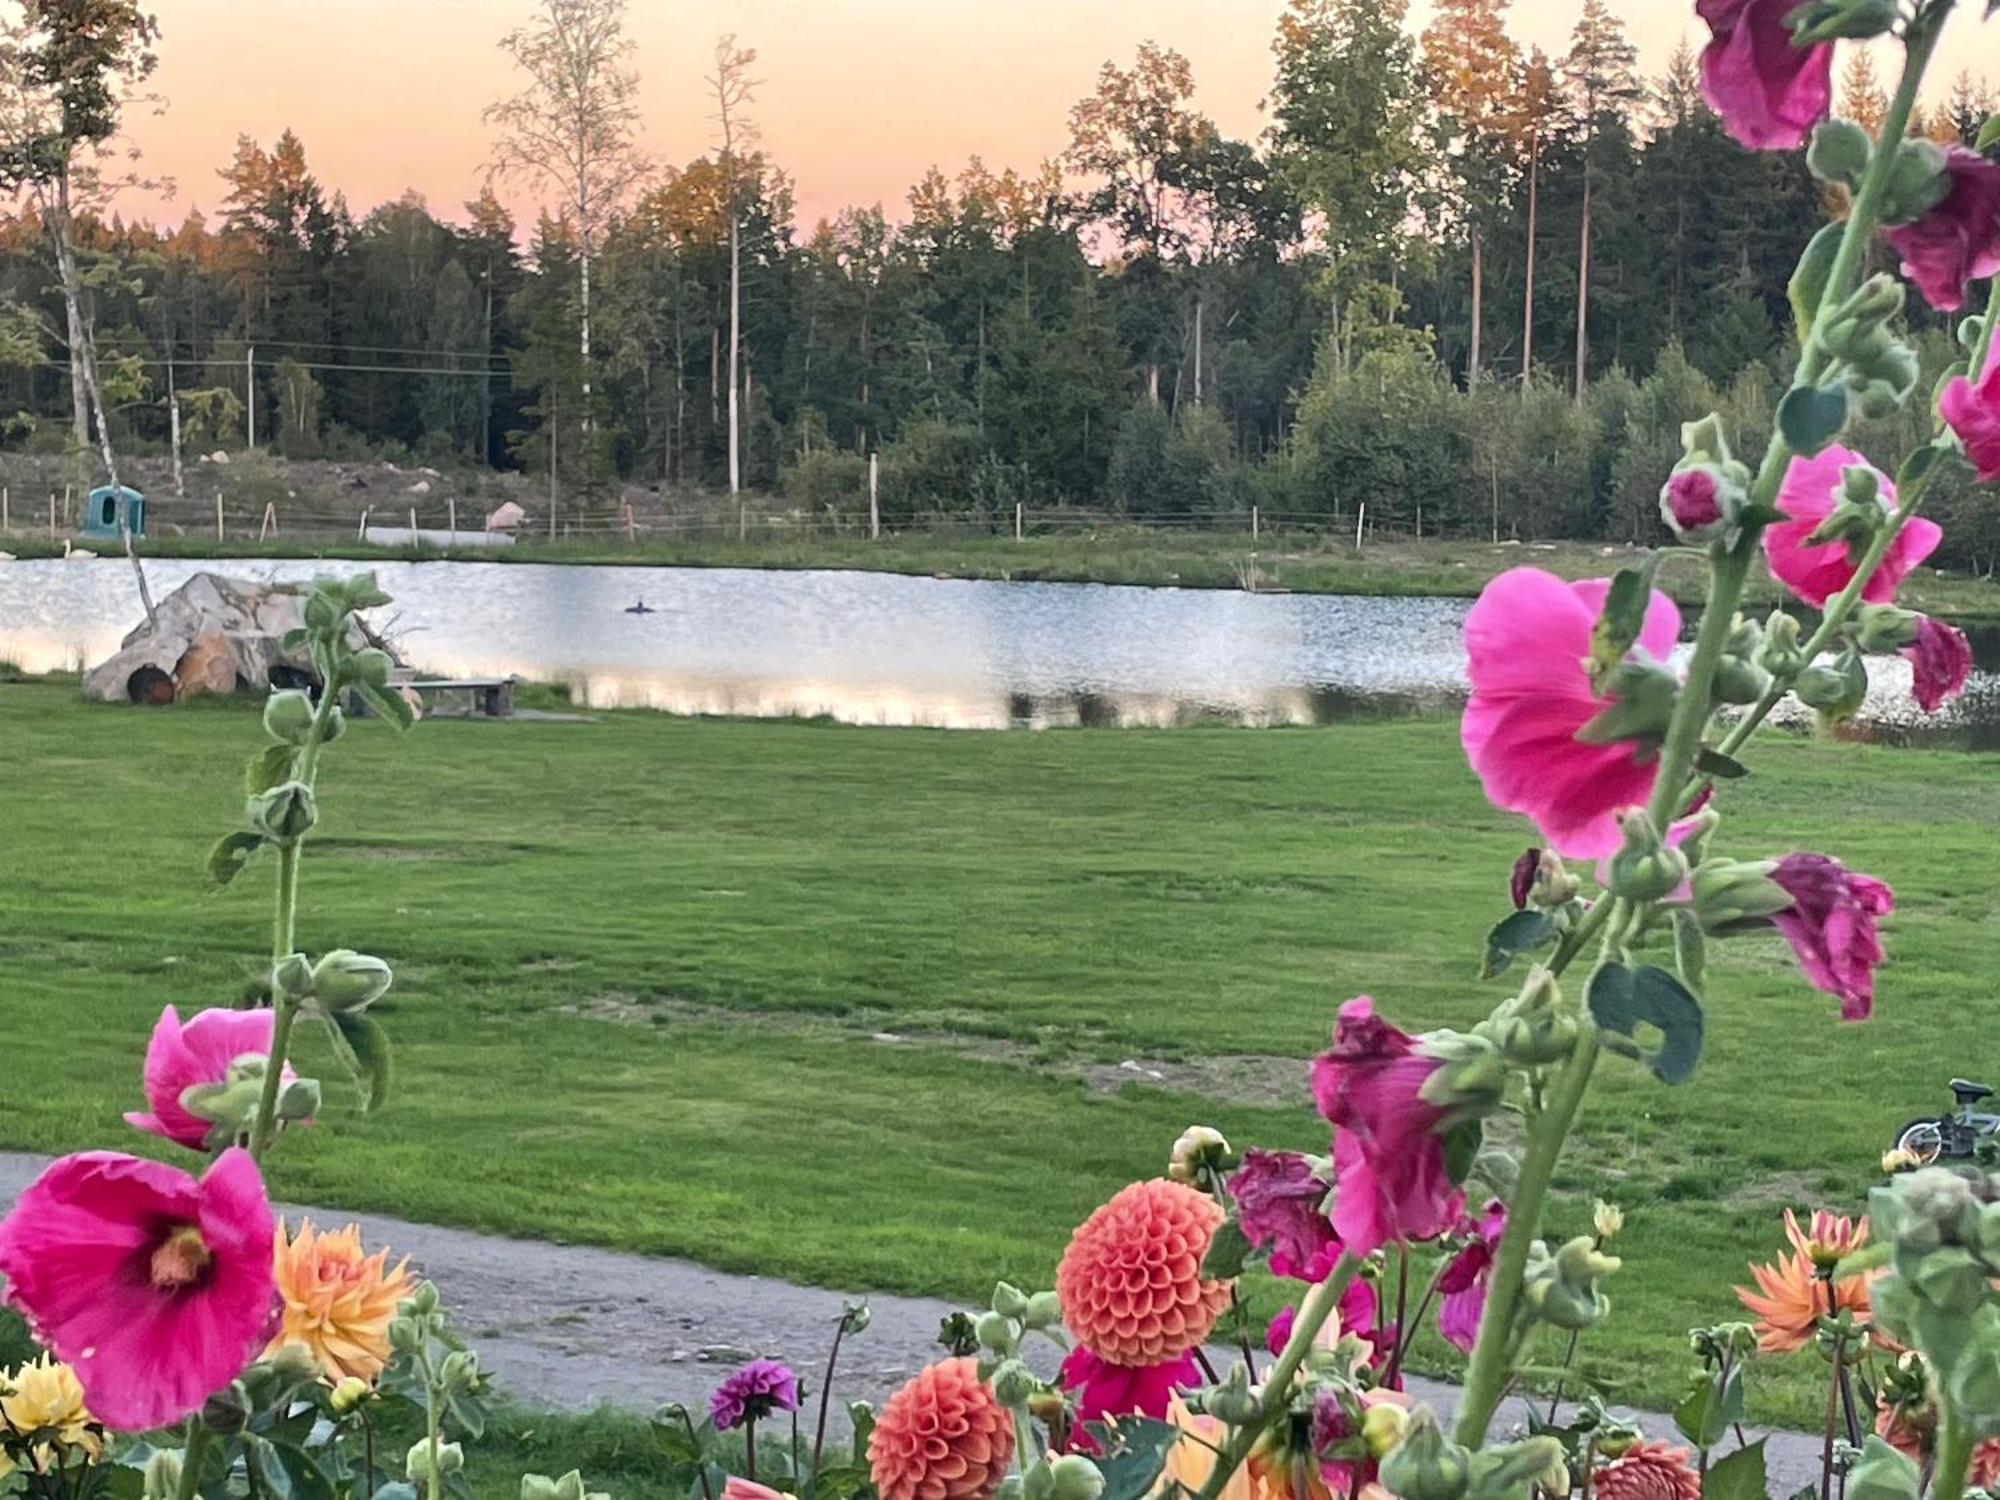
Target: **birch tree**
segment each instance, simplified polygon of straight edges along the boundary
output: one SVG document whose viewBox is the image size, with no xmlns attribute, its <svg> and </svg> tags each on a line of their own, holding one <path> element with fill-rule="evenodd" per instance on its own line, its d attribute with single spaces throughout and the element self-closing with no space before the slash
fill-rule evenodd
<svg viewBox="0 0 2000 1500">
<path fill-rule="evenodd" d="M 758 130 L 745 114 L 759 81 L 748 76 L 757 56 L 755 49 L 738 47 L 734 33 L 719 38 L 715 51 L 715 72 L 708 81 L 716 99 L 715 117 L 720 137 L 729 251 L 729 323 L 727 356 L 728 462 L 730 493 L 739 493 L 741 485 L 739 360 L 741 324 L 741 157 L 744 149 L 755 144 Z"/>
<path fill-rule="evenodd" d="M 579 342 L 584 430 L 591 424 L 592 374 L 592 267 L 599 231 L 642 180 L 646 168 L 637 146 L 639 75 L 628 65 L 634 44 L 624 33 L 625 0 L 537 0 L 531 19 L 498 43 L 527 80 L 518 94 L 487 107 L 483 117 L 497 132 L 493 173 L 535 181 L 561 194 L 563 213 L 576 234 L 579 263 Z"/>
<path fill-rule="evenodd" d="M 77 213 L 100 210 L 118 186 L 135 180 L 129 169 L 106 171 L 120 161 L 115 146 L 124 113 L 156 66 L 157 22 L 132 0 L 21 0 L 0 17 L 0 188 L 22 199 L 52 238 L 67 325 L 74 429 L 80 452 L 89 450 L 92 418 L 106 481 L 116 492 L 122 485 L 99 374 L 91 315 L 76 246 Z M 132 566 L 149 626 L 157 614 L 122 503 L 118 505 L 121 541 Z"/>
</svg>

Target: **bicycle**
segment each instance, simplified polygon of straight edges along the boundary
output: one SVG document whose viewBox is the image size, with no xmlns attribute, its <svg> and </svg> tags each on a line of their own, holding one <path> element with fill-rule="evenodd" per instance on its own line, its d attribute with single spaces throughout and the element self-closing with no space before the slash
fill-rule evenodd
<svg viewBox="0 0 2000 1500">
<path fill-rule="evenodd" d="M 2000 1136 L 2000 1114 L 1976 1110 L 1974 1106 L 1995 1094 L 1995 1088 L 1967 1079 L 1955 1078 L 1948 1083 L 1957 1103 L 1952 1112 L 1936 1117 L 1913 1120 L 1896 1137 L 1896 1148 L 1910 1153 L 1921 1165 L 1929 1165 L 1941 1159 L 1969 1159 L 1976 1154 L 1982 1141 Z"/>
</svg>

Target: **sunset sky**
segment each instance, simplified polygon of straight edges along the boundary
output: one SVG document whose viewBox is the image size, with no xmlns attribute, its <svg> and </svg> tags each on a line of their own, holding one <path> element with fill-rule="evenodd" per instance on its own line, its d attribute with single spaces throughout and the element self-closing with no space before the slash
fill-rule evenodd
<svg viewBox="0 0 2000 1500">
<path fill-rule="evenodd" d="M 797 179 L 800 228 L 848 203 L 882 202 L 895 215 L 910 184 L 933 162 L 953 172 L 976 152 L 992 167 L 1032 166 L 1065 145 L 1067 111 L 1107 58 L 1125 62 L 1147 37 L 1185 52 L 1194 66 L 1198 103 L 1228 133 L 1251 136 L 1262 127 L 1257 105 L 1270 80 L 1270 41 L 1282 0 L 633 0 L 629 22 L 644 94 L 644 148 L 657 160 L 682 163 L 709 148 L 712 130 L 703 85 L 717 33 L 730 30 L 759 51 L 757 117 L 769 153 Z M 166 113 L 129 122 L 151 170 L 176 179 L 172 200 L 132 198 L 122 209 L 177 220 L 192 206 L 213 212 L 221 195 L 216 173 L 243 132 L 267 144 L 289 125 L 304 139 L 312 169 L 358 213 L 414 187 L 447 219 L 477 190 L 490 145 L 480 109 L 515 85 L 496 40 L 528 13 L 528 0 L 274 0 L 250 9 L 239 0 L 157 0 Z M 1690 0 L 1612 0 L 1641 48 L 1643 66 L 1655 71 L 1680 39 L 1701 34 Z M 1944 82 L 1961 66 L 2000 80 L 2000 22 L 1982 30 L 1969 3 L 1946 38 L 1936 75 Z M 1516 0 L 1511 27 L 1518 41 L 1560 51 L 1575 16 L 1577 0 Z M 518 211 L 531 214 L 536 195 L 518 187 L 503 194 Z M 1421 27 L 1430 7 L 1418 0 L 1411 21 Z"/>
</svg>

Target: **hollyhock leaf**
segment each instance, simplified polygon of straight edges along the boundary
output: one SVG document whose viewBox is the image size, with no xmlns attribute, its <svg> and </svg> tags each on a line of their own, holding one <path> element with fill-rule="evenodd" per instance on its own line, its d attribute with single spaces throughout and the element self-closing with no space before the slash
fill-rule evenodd
<svg viewBox="0 0 2000 1500">
<path fill-rule="evenodd" d="M 1490 979 L 1505 972 L 1516 957 L 1535 951 L 1553 941 L 1557 935 L 1556 924 L 1546 912 L 1524 909 L 1510 913 L 1489 931 L 1481 973 L 1482 978 Z"/>
<path fill-rule="evenodd" d="M 1822 387 L 1795 387 L 1780 401 L 1777 414 L 1778 425 L 1786 443 L 1797 456 L 1811 458 L 1824 451 L 1845 428 L 1848 416 L 1848 397 L 1844 389 L 1837 386 Z"/>
<path fill-rule="evenodd" d="M 1104 1448 L 1094 1459 L 1105 1484 L 1098 1500 L 1140 1500 L 1153 1491 L 1166 1464 L 1168 1453 L 1182 1435 L 1179 1425 L 1142 1416 L 1120 1417 L 1114 1433 L 1103 1427 L 1094 1428 Z"/>
<path fill-rule="evenodd" d="M 1683 982 L 1693 990 L 1701 985 L 1705 971 L 1706 939 L 1699 920 L 1693 911 L 1683 907 L 1674 912 L 1674 939 L 1676 967 Z"/>
<path fill-rule="evenodd" d="M 237 831 L 224 836 L 213 847 L 206 863 L 207 878 L 211 888 L 219 889 L 230 884 L 265 842 L 263 835 L 250 831 Z"/>
<path fill-rule="evenodd" d="M 1634 972 L 1617 963 L 1604 964 L 1592 975 L 1587 995 L 1589 1010 L 1602 1028 L 1631 1044 L 1630 1051 L 1646 1063 L 1663 1083 L 1679 1084 L 1692 1075 L 1700 1054 L 1704 1021 L 1698 1001 L 1674 975 L 1650 965 Z M 1637 1031 L 1641 1024 L 1655 1028 L 1662 1038 L 1658 1049 L 1650 1051 L 1637 1043 Z"/>
<path fill-rule="evenodd" d="M 1238 1222 L 1233 1218 L 1226 1221 L 1215 1231 L 1201 1269 L 1201 1277 L 1210 1280 L 1229 1280 L 1240 1275 L 1254 1247 Z"/>
<path fill-rule="evenodd" d="M 1464 1121 L 1450 1129 L 1444 1136 L 1446 1172 L 1454 1184 L 1464 1184 L 1478 1161 L 1483 1140 L 1483 1123 L 1477 1118 Z"/>
<path fill-rule="evenodd" d="M 1766 1439 L 1760 1439 L 1737 1449 L 1710 1465 L 1702 1481 L 1702 1500 L 1765 1500 L 1767 1493 Z"/>
<path fill-rule="evenodd" d="M 289 743 L 274 743 L 267 746 L 247 763 L 244 781 L 246 795 L 255 796 L 291 780 L 298 748 Z"/>
<path fill-rule="evenodd" d="M 365 681 L 358 681 L 353 685 L 363 698 L 380 716 L 391 721 L 400 729 L 408 730 L 416 723 L 414 710 L 401 694 Z"/>
<path fill-rule="evenodd" d="M 1726 780 L 1738 779 L 1749 775 L 1748 769 L 1741 762 L 1710 747 L 1703 746 L 1696 754 L 1695 768 L 1704 775 Z"/>
<path fill-rule="evenodd" d="M 1698 1449 L 1706 1450 L 1716 1445 L 1727 1434 L 1729 1423 L 1723 1409 L 1722 1397 L 1715 1381 L 1707 1371 L 1693 1374 L 1687 1392 L 1675 1406 L 1672 1415 L 1679 1433 Z"/>
<path fill-rule="evenodd" d="M 1989 150 L 1996 142 L 2000 142 L 2000 114 L 1988 118 L 1979 129 L 1973 148 L 1983 153 Z"/>
<path fill-rule="evenodd" d="M 1801 341 L 1808 335 L 1816 316 L 1845 231 L 1844 221 L 1837 221 L 1823 226 L 1808 244 L 1788 284 L 1788 293 Z"/>
<path fill-rule="evenodd" d="M 1653 580 L 1658 568 L 1658 554 L 1650 554 L 1638 567 L 1621 569 L 1613 577 L 1601 612 L 1592 633 L 1591 652 L 1593 662 L 1600 672 L 1608 672 L 1624 661 L 1644 629 L 1651 600 Z"/>
<path fill-rule="evenodd" d="M 326 1017 L 328 1031 L 336 1053 L 361 1090 L 364 1112 L 374 1112 L 386 1099 L 391 1075 L 391 1050 L 386 1031 L 370 1016 L 362 1012 L 343 1011 L 329 1013 Z"/>
</svg>

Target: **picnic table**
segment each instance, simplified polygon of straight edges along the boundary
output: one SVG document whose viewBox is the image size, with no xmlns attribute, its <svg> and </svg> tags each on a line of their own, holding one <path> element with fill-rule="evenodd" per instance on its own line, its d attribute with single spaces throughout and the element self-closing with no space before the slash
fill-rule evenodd
<svg viewBox="0 0 2000 1500">
<path fill-rule="evenodd" d="M 390 690 L 407 688 L 427 699 L 436 695 L 461 692 L 467 694 L 475 716 L 503 718 L 513 716 L 513 694 L 516 677 L 443 679 L 410 677 L 390 679 Z M 354 717 L 368 717 L 372 711 L 358 694 L 351 694 L 348 712 Z"/>
</svg>

